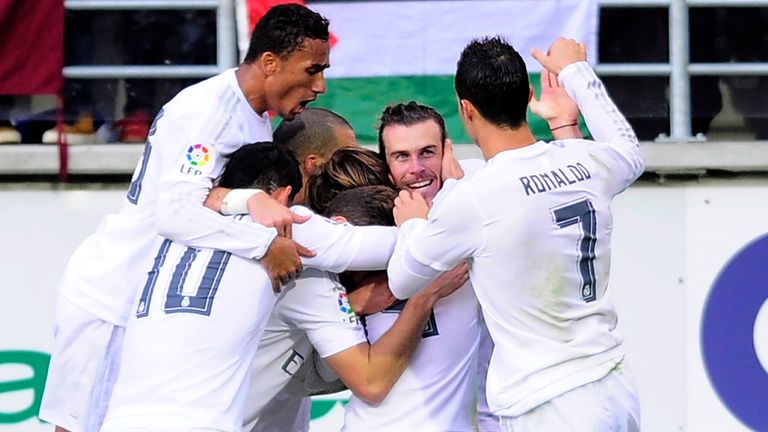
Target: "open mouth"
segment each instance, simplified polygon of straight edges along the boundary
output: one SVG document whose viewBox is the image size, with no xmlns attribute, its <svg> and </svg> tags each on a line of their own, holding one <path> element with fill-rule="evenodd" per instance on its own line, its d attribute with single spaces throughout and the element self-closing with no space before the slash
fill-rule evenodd
<svg viewBox="0 0 768 432">
<path fill-rule="evenodd" d="M 430 186 L 434 181 L 434 179 L 429 179 L 431 180 L 424 180 L 417 182 L 412 183 L 407 185 L 409 189 L 422 189 Z"/>
<path fill-rule="evenodd" d="M 310 103 L 315 99 L 312 99 L 308 100 L 300 101 L 298 109 L 301 111 L 303 111 L 309 103 Z"/>
</svg>

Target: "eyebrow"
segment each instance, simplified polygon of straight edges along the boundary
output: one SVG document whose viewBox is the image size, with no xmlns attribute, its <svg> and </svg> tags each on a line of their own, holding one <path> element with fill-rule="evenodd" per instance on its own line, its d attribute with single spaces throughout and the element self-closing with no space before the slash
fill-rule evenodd
<svg viewBox="0 0 768 432">
<path fill-rule="evenodd" d="M 392 157 L 400 155 L 409 155 L 409 152 L 405 150 L 395 150 L 397 151 L 393 151 L 387 155 L 389 156 L 387 157 Z"/>
</svg>

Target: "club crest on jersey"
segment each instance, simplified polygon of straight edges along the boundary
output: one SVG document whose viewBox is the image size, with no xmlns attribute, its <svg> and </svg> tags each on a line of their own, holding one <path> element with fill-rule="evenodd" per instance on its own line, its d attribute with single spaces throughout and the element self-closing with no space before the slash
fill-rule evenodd
<svg viewBox="0 0 768 432">
<path fill-rule="evenodd" d="M 338 295 L 337 302 L 339 309 L 345 316 L 344 322 L 357 323 L 358 321 L 357 317 L 349 302 L 349 300 L 346 292 L 338 289 L 337 293 Z"/>
<path fill-rule="evenodd" d="M 213 154 L 204 144 L 195 144 L 188 147 L 184 158 L 181 165 L 180 171 L 182 174 L 201 175 L 203 172 L 201 168 L 212 162 Z"/>
</svg>

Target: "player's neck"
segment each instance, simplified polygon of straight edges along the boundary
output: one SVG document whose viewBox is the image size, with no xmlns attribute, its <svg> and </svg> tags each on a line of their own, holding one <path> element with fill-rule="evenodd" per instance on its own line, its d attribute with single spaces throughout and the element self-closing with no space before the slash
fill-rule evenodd
<svg viewBox="0 0 768 432">
<path fill-rule="evenodd" d="M 537 142 L 530 129 L 526 123 L 516 129 L 502 128 L 490 125 L 479 130 L 476 141 L 482 152 L 485 160 L 489 160 L 499 153 L 504 151 L 517 149 L 531 145 Z"/>
<path fill-rule="evenodd" d="M 235 71 L 238 84 L 249 104 L 257 114 L 262 115 L 267 109 L 266 95 L 263 87 L 264 81 L 261 77 L 261 72 L 256 64 L 251 64 L 243 63 Z"/>
</svg>

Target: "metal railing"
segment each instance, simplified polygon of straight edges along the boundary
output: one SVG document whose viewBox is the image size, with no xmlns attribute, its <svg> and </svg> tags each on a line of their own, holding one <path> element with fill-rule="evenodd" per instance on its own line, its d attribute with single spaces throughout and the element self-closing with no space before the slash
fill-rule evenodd
<svg viewBox="0 0 768 432">
<path fill-rule="evenodd" d="M 93 79 L 114 78 L 202 78 L 214 75 L 226 69 L 237 65 L 235 23 L 234 12 L 235 14 L 234 0 L 65 0 L 65 9 L 70 10 L 190 10 L 201 9 L 216 10 L 217 14 L 216 22 L 217 34 L 217 65 L 140 65 L 116 66 L 99 65 L 79 66 L 65 66 L 62 71 L 65 78 Z"/>
<path fill-rule="evenodd" d="M 670 78 L 670 139 L 677 141 L 691 141 L 691 107 L 690 80 L 692 76 L 721 76 L 768 75 L 768 63 L 691 63 L 689 57 L 689 7 L 768 7 L 768 0 L 599 0 L 600 7 L 623 8 L 653 8 L 666 7 L 669 11 L 669 63 L 598 63 L 595 70 L 602 76 L 665 76 Z M 234 0 L 65 0 L 65 8 L 73 10 L 198 9 L 215 9 L 217 13 L 217 64 L 200 66 L 186 65 L 151 66 L 145 65 L 115 66 L 66 66 L 63 71 L 65 78 L 195 78 L 211 76 L 227 68 L 237 66 L 236 33 L 234 15 L 235 11 Z"/>
<path fill-rule="evenodd" d="M 751 75 L 768 75 L 768 63 L 691 63 L 689 57 L 689 7 L 768 7 L 768 0 L 743 1 L 739 0 L 619 0 L 599 0 L 600 7 L 629 8 L 656 7 L 667 7 L 669 11 L 669 63 L 623 63 L 619 64 L 603 63 L 596 64 L 596 71 L 602 76 L 668 76 L 670 80 L 670 139 L 676 141 L 688 141 L 694 139 L 691 135 L 691 111 L 690 80 L 691 76 L 728 76 Z"/>
</svg>

